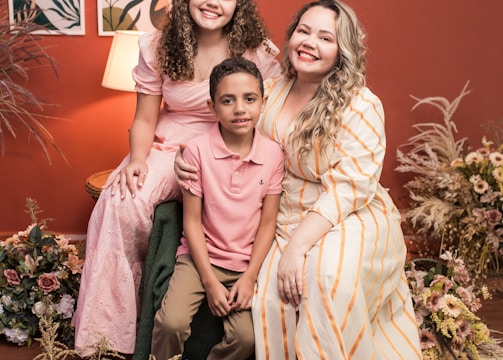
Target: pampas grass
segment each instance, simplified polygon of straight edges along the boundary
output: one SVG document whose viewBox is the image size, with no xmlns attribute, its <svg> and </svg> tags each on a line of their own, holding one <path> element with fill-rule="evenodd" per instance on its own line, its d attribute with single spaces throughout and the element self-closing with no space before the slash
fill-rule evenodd
<svg viewBox="0 0 503 360">
<path fill-rule="evenodd" d="M 10 23 L 6 10 L 0 17 L 0 51 L 2 55 L 0 59 L 0 152 L 3 156 L 5 152 L 4 133 L 9 133 L 15 140 L 17 136 L 17 125 L 26 128 L 30 136 L 33 137 L 46 156 L 47 161 L 51 164 L 51 157 L 49 153 L 49 147 L 53 147 L 60 156 L 68 163 L 66 158 L 51 134 L 40 120 L 54 118 L 43 114 L 44 107 L 52 105 L 46 101 L 34 95 L 28 87 L 28 74 L 31 69 L 44 66 L 49 67 L 57 77 L 58 75 L 55 61 L 40 43 L 41 37 L 33 34 L 34 31 L 46 30 L 41 26 L 25 20 L 20 20 L 14 23 Z"/>
</svg>

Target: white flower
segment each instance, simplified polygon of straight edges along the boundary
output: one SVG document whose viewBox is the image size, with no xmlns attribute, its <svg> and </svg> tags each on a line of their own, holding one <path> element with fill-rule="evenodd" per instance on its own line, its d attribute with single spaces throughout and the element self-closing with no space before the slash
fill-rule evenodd
<svg viewBox="0 0 503 360">
<path fill-rule="evenodd" d="M 34 304 L 32 308 L 32 313 L 36 315 L 39 319 L 40 318 L 45 314 L 46 314 L 47 309 L 47 305 L 40 301 Z"/>
<path fill-rule="evenodd" d="M 3 304 L 1 302 L 0 304 L 0 314 L 1 316 L 4 312 Z"/>
<path fill-rule="evenodd" d="M 489 158 L 491 162 L 494 166 L 499 166 L 503 165 L 503 154 L 499 152 L 494 152 L 489 155 Z"/>
<path fill-rule="evenodd" d="M 455 296 L 450 294 L 445 294 L 442 300 L 441 308 L 444 313 L 445 314 L 454 318 L 456 318 L 460 315 L 462 311 L 461 300 Z"/>
<path fill-rule="evenodd" d="M 503 172 L 501 167 L 498 167 L 494 169 L 492 173 L 493 177 L 498 181 L 503 182 Z"/>
<path fill-rule="evenodd" d="M 471 164 L 478 164 L 483 161 L 483 155 L 477 152 L 470 152 L 465 158 L 465 162 L 470 165 Z"/>
<path fill-rule="evenodd" d="M 474 175 L 471 175 L 469 179 L 469 182 L 473 184 L 474 183 L 478 181 L 481 181 L 482 179 L 480 175 L 478 174 Z"/>
<path fill-rule="evenodd" d="M 32 256 L 28 254 L 26 254 L 25 257 L 25 264 L 29 271 L 32 276 L 35 271 L 36 271 L 38 266 L 39 266 L 40 260 L 44 259 L 43 258 L 43 256 L 38 256 L 36 260 L 32 258 Z"/>
<path fill-rule="evenodd" d="M 58 314 L 62 314 L 64 319 L 68 318 L 70 318 L 73 316 L 73 312 L 75 300 L 68 294 L 64 294 L 61 299 L 60 303 L 57 305 L 56 310 Z"/>
<path fill-rule="evenodd" d="M 489 188 L 489 184 L 486 181 L 482 180 L 478 180 L 473 183 L 473 188 L 476 193 L 481 194 L 485 193 Z"/>
<path fill-rule="evenodd" d="M 4 304 L 6 306 L 11 306 L 12 304 L 12 300 L 10 296 L 3 295 L 1 299 L 2 304 Z"/>
<path fill-rule="evenodd" d="M 29 336 L 27 332 L 20 329 L 12 329 L 6 328 L 2 331 L 6 337 L 8 341 L 15 343 L 19 343 L 19 344 L 23 343 L 27 340 Z"/>
</svg>

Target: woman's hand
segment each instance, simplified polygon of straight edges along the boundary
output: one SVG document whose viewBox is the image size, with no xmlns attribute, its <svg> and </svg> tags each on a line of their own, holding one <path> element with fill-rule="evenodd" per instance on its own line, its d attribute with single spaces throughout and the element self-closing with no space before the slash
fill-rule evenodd
<svg viewBox="0 0 503 360">
<path fill-rule="evenodd" d="M 303 290 L 302 275 L 302 271 L 305 259 L 305 255 L 302 251 L 295 247 L 287 245 L 281 256 L 278 266 L 278 271 L 277 275 L 278 283 L 278 289 L 282 302 L 289 303 L 293 306 L 299 306 Z"/>
<path fill-rule="evenodd" d="M 185 144 L 181 144 L 179 149 L 175 155 L 174 168 L 175 173 L 177 182 L 180 187 L 185 190 L 189 190 L 189 187 L 186 182 L 188 180 L 197 180 L 198 178 L 196 172 L 197 168 L 188 164 L 183 160 L 182 153 L 185 147 Z"/>
<path fill-rule="evenodd" d="M 121 199 L 125 198 L 128 189 L 133 199 L 136 195 L 136 191 L 142 188 L 145 180 L 148 173 L 148 167 L 146 162 L 136 161 L 132 161 L 122 169 L 114 178 L 111 183 L 112 191 L 111 189 L 112 196 L 116 194 L 118 188 L 120 195 Z M 137 178 L 135 182 L 135 177 Z"/>
</svg>

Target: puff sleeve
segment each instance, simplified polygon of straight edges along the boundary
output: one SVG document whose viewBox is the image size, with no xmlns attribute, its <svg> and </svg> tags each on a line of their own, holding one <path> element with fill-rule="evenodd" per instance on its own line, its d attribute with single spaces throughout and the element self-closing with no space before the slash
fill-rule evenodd
<svg viewBox="0 0 503 360">
<path fill-rule="evenodd" d="M 280 64 L 276 58 L 279 53 L 279 50 L 273 42 L 269 40 L 264 41 L 258 48 L 252 51 L 248 51 L 243 54 L 243 57 L 255 63 L 260 71 L 264 80 L 270 78 L 277 78 L 281 77 L 281 68 Z"/>
<path fill-rule="evenodd" d="M 140 93 L 151 95 L 162 95 L 162 86 L 163 80 L 156 63 L 157 46 L 160 35 L 160 31 L 153 31 L 141 35 L 138 41 L 139 47 L 139 54 L 138 65 L 134 68 L 132 73 L 134 81 L 136 82 L 135 90 Z"/>
</svg>

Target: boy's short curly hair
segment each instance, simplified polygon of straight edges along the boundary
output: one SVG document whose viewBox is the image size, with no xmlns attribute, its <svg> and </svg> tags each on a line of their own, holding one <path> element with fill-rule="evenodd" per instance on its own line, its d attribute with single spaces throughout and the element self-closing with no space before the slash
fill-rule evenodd
<svg viewBox="0 0 503 360">
<path fill-rule="evenodd" d="M 237 57 L 224 60 L 219 64 L 214 67 L 211 73 L 209 82 L 210 90 L 210 97 L 212 101 L 215 101 L 215 95 L 217 87 L 224 77 L 237 73 L 245 73 L 250 75 L 256 78 L 259 84 L 260 92 L 263 97 L 264 91 L 263 80 L 262 76 L 256 64 L 248 60 L 241 57 Z"/>
<path fill-rule="evenodd" d="M 157 55 L 158 65 L 161 73 L 168 76 L 172 80 L 192 80 L 194 76 L 194 59 L 197 53 L 197 40 L 196 36 L 197 26 L 191 17 L 189 11 L 189 0 L 173 0 L 172 5 L 167 15 L 166 22 L 162 30 L 162 35 L 158 44 Z M 263 20 L 260 16 L 254 0 L 237 0 L 236 8 L 231 20 L 223 29 L 229 40 L 229 57 L 241 56 L 247 49 L 254 50 L 267 41 L 269 35 Z"/>
</svg>

